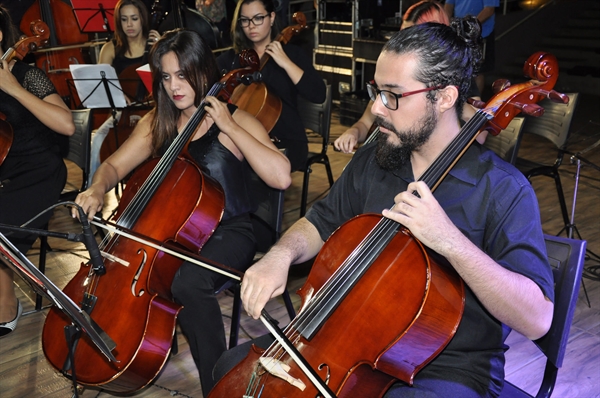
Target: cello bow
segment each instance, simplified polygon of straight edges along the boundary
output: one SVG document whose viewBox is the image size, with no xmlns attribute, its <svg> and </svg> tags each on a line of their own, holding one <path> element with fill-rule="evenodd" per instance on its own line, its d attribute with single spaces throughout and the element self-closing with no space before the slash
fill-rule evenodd
<svg viewBox="0 0 600 398">
<path fill-rule="evenodd" d="M 298 292 L 302 299 L 301 310 L 284 331 L 286 337 L 321 380 L 340 398 L 363 396 L 381 397 L 397 379 L 411 385 L 416 374 L 443 350 L 458 329 L 464 306 L 464 283 L 452 267 L 413 237 L 409 230 L 394 221 L 377 214 L 362 214 L 348 221 L 337 229 L 320 250 L 305 283 Z M 546 97 L 563 103 L 569 98 L 552 89 L 558 77 L 558 65 L 554 55 L 538 52 L 529 57 L 524 66 L 524 73 L 532 79 L 528 82 L 506 87 L 492 98 L 461 130 L 457 136 L 421 177 L 433 192 L 481 131 L 485 129 L 497 134 L 520 112 L 539 116 L 544 110 L 535 103 Z M 290 398 L 313 397 L 323 393 L 279 342 L 275 342 L 265 351 L 253 345 L 248 356 L 221 379 L 210 393 L 209 398 L 220 398 L 258 394 L 268 397 L 283 396 Z M 271 370 L 270 363 L 277 363 L 277 372 Z"/>
</svg>

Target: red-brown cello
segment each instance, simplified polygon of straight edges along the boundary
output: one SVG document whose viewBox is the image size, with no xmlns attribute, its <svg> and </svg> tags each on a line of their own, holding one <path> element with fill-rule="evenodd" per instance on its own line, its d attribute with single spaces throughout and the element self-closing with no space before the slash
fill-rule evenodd
<svg viewBox="0 0 600 398">
<path fill-rule="evenodd" d="M 464 285 L 454 269 L 412 237 L 407 229 L 395 222 L 380 215 L 368 214 L 358 216 L 341 226 L 328 240 L 319 253 L 304 286 L 299 291 L 302 301 L 301 312 L 283 331 L 293 347 L 285 351 L 279 341 L 264 351 L 254 346 L 244 361 L 230 371 L 211 391 L 209 398 L 254 397 L 381 397 L 397 378 L 411 385 L 416 373 L 440 353 L 455 333 L 462 316 L 464 301 Z M 482 127 L 498 135 L 519 112 L 540 116 L 544 110 L 535 103 L 547 97 L 557 101 L 567 102 L 569 98 L 552 90 L 558 76 L 558 66 L 554 56 L 537 52 L 526 61 L 524 71 L 532 80 L 526 83 L 508 87 L 498 94 L 463 127 L 457 137 L 420 178 L 434 190 L 476 137 Z M 291 359 L 298 355 L 300 364 Z"/>
<path fill-rule="evenodd" d="M 181 264 L 180 260 L 154 248 L 125 238 L 113 236 L 103 242 L 100 248 L 105 254 L 106 273 L 102 275 L 87 264 L 82 264 L 82 268 L 62 291 L 81 305 L 116 344 L 113 354 L 118 362 L 111 362 L 101 354 L 85 335 L 76 344 L 74 355 L 77 382 L 84 385 L 100 386 L 104 389 L 121 393 L 134 391 L 143 387 L 154 379 L 164 364 L 170 351 L 177 313 L 181 306 L 172 302 L 170 288 L 175 273 Z M 117 225 L 160 242 L 165 242 L 190 252 L 198 252 L 218 225 L 223 211 L 223 193 L 218 183 L 203 174 L 187 152 L 187 145 L 206 114 L 204 100 L 163 156 L 140 166 L 129 180 L 118 208 Z M 44 352 L 49 362 L 66 375 L 73 375 L 72 367 L 66 366 L 69 349 L 64 337 L 64 329 L 70 322 L 57 308 L 51 308 L 45 323 L 42 338 Z M 212 87 L 207 95 L 228 99 L 233 89 L 242 79 L 244 74 L 256 71 L 258 59 L 248 67 L 234 71 Z"/>
<path fill-rule="evenodd" d="M 73 109 L 78 105 L 79 99 L 70 98 L 77 93 L 72 93 L 68 86 L 67 80 L 72 78 L 69 68 L 70 64 L 86 64 L 81 48 L 71 48 L 59 49 L 59 46 L 84 43 L 89 40 L 88 35 L 81 32 L 71 6 L 60 0 L 36 0 L 24 14 L 21 21 L 20 28 L 24 33 L 29 21 L 41 20 L 48 25 L 50 34 L 49 41 L 49 47 L 58 49 L 36 54 L 36 66 L 44 70 L 65 102 Z"/>
<path fill-rule="evenodd" d="M 15 58 L 22 60 L 30 51 L 34 51 L 38 48 L 46 44 L 48 40 L 50 32 L 48 26 L 40 20 L 36 20 L 31 22 L 29 26 L 32 36 L 23 38 L 16 43 L 2 55 L 1 60 L 8 62 Z M 0 165 L 3 163 L 7 156 L 13 141 L 13 133 L 12 126 L 5 120 L 6 116 L 0 112 Z"/>
</svg>

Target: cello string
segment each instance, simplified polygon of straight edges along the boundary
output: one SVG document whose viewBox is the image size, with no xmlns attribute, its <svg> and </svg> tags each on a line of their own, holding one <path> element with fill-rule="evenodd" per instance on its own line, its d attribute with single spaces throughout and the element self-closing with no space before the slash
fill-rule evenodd
<svg viewBox="0 0 600 398">
<path fill-rule="evenodd" d="M 370 258 L 373 253 L 377 251 L 377 247 L 382 236 L 388 236 L 388 242 L 384 243 L 385 247 L 396 232 L 398 224 L 391 220 L 385 218 L 380 221 L 334 273 L 326 283 L 309 302 L 305 310 L 292 322 L 291 327 L 301 329 L 309 319 L 315 319 L 315 314 L 327 308 L 323 304 L 328 304 L 339 291 L 349 274 L 361 268 L 362 263 Z M 464 126 L 457 138 L 452 141 L 447 148 L 431 167 L 426 170 L 421 179 L 427 183 L 429 179 L 436 182 L 436 176 L 440 178 L 457 156 L 459 151 L 463 150 L 469 142 L 473 140 L 482 125 L 487 121 L 489 115 L 479 110 L 474 117 Z"/>
<path fill-rule="evenodd" d="M 139 217 L 141 213 L 151 199 L 170 168 L 189 140 L 196 129 L 200 121 L 205 115 L 205 101 L 203 100 L 167 150 L 126 208 L 123 213 L 118 222 L 119 225 L 130 229 L 133 224 Z M 220 82 L 212 86 L 207 95 L 215 95 L 220 91 L 223 86 Z"/>
<path fill-rule="evenodd" d="M 179 154 L 195 129 L 193 126 L 197 126 L 198 118 L 203 118 L 205 113 L 204 108 L 205 102 L 203 100 L 197 109 L 170 146 L 140 188 L 126 207 L 117 221 L 117 225 L 130 229 L 150 201 L 167 172 L 172 166 L 176 158 Z M 106 249 L 114 234 L 112 232 L 106 235 L 98 246 L 102 249 Z M 207 95 L 215 95 L 219 92 L 223 85 L 219 83 L 212 86 Z"/>
</svg>

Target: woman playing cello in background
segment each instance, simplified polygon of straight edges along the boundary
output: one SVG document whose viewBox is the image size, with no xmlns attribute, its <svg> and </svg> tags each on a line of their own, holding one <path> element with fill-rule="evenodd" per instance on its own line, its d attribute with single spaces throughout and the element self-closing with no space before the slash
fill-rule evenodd
<svg viewBox="0 0 600 398">
<path fill-rule="evenodd" d="M 276 18 L 275 7 L 271 0 L 242 0 L 237 3 L 231 30 L 234 49 L 222 54 L 217 61 L 221 70 L 230 70 L 239 68 L 239 61 L 236 54 L 245 49 L 254 49 L 260 58 L 267 56 L 271 57 L 262 70 L 262 79 L 269 91 L 281 99 L 282 105 L 281 115 L 270 133 L 278 147 L 287 149 L 287 155 L 294 171 L 305 166 L 308 150 L 307 137 L 297 110 L 297 99 L 298 93 L 313 103 L 322 103 L 325 99 L 325 84 L 314 68 L 311 61 L 298 46 L 287 44 L 283 46 L 277 41 L 273 41 L 279 32 L 279 23 Z"/>
<path fill-rule="evenodd" d="M 12 145 L 5 160 L 0 166 L 0 223 L 15 225 L 21 225 L 57 201 L 66 181 L 66 168 L 55 139 L 55 132 L 67 136 L 73 135 L 75 128 L 70 111 L 56 91 L 53 85 L 43 71 L 18 60 L 13 60 L 8 63 L 3 60 L 0 70 L 0 110 L 7 118 L 13 129 L 14 137 Z M 15 329 L 22 307 L 14 292 L 12 271 L 0 264 L 0 336 L 6 335 Z M 16 43 L 18 36 L 10 16 L 4 7 L 0 4 L 0 50 L 2 54 Z M 37 237 L 33 235 L 14 234 L 6 234 L 8 239 L 23 253 L 27 252 Z M 42 228 L 50 218 L 52 213 L 48 212 L 29 226 Z"/>
<path fill-rule="evenodd" d="M 118 75 L 131 65 L 141 65 L 146 52 L 148 42 L 154 43 L 161 37 L 157 30 L 150 30 L 149 15 L 146 7 L 141 0 L 120 0 L 115 7 L 114 13 L 115 25 L 115 38 L 109 41 L 102 47 L 98 62 L 100 64 L 109 64 L 114 67 Z"/>
<path fill-rule="evenodd" d="M 123 78 L 123 71 L 131 72 L 131 76 L 124 76 L 125 79 L 136 78 L 139 84 L 129 85 L 135 87 L 134 92 L 127 95 L 130 90 L 126 90 L 126 101 L 131 104 L 132 99 L 142 99 L 135 98 L 138 85 L 142 89 L 145 97 L 145 89 L 135 72 L 135 68 L 147 63 L 147 53 L 149 46 L 155 43 L 160 38 L 160 34 L 155 30 L 149 30 L 149 15 L 146 7 L 141 0 L 120 0 L 115 7 L 114 15 L 115 25 L 115 38 L 109 41 L 101 48 L 98 64 L 109 64 L 113 66 L 118 76 Z M 100 152 L 102 144 L 114 122 L 111 116 L 92 134 L 91 148 L 90 183 L 94 173 L 101 163 Z M 121 116 L 121 111 L 117 113 L 117 121 Z M 135 123 L 136 118 L 131 118 L 130 123 Z"/>
<path fill-rule="evenodd" d="M 285 190 L 291 182 L 289 161 L 271 142 L 263 126 L 249 114 L 210 96 L 205 98 L 207 115 L 199 125 L 189 144 L 189 152 L 199 166 L 220 183 L 225 194 L 225 210 L 220 224 L 200 252 L 202 256 L 227 266 L 242 270 L 249 266 L 255 252 L 255 241 L 249 216 L 253 208 L 247 181 L 252 170 L 271 187 Z M 104 195 L 136 167 L 152 155 L 161 155 L 193 114 L 211 86 L 219 80 L 219 72 L 211 50 L 195 31 L 175 30 L 166 33 L 153 47 L 149 57 L 153 80 L 153 93 L 156 105 L 137 125 L 129 139 L 98 168 L 90 188 L 78 196 L 76 200 L 91 219 L 102 208 Z M 214 293 L 226 280 L 220 275 L 186 262 L 180 268 L 174 278 L 171 290 L 176 302 L 184 306 L 178 316 L 179 323 L 189 342 L 192 354 L 200 375 L 203 392 L 206 396 L 213 386 L 212 371 L 214 364 L 226 347 L 225 333 L 219 305 Z"/>
</svg>

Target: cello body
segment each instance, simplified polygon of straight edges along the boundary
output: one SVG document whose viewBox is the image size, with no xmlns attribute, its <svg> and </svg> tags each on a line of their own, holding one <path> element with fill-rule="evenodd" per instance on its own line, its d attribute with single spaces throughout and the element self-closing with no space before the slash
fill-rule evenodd
<svg viewBox="0 0 600 398">
<path fill-rule="evenodd" d="M 111 255 L 130 264 L 105 259 L 104 263 L 107 270 L 105 275 L 90 277 L 90 264 L 82 264 L 81 269 L 62 291 L 81 306 L 92 305 L 91 315 L 94 320 L 115 342 L 117 346 L 113 353 L 119 362 L 111 362 L 99 352 L 86 335 L 77 342 L 75 353 L 75 365 L 77 381 L 82 384 L 96 386 L 115 392 L 130 392 L 142 388 L 155 378 L 166 360 L 170 352 L 177 314 L 181 307 L 171 301 L 170 287 L 174 276 L 182 261 L 151 248 L 127 239 L 114 237 L 108 245 Z M 197 165 L 188 160 L 178 159 L 168 173 L 163 183 L 147 204 L 140 218 L 132 229 L 137 232 L 161 241 L 174 243 L 190 251 L 198 252 L 217 226 L 223 210 L 223 194 L 218 183 L 202 174 Z M 63 330 L 71 322 L 58 308 L 52 308 L 47 316 L 42 335 L 44 352 L 49 362 L 58 370 L 62 370 L 67 360 L 68 349 Z M 123 217 L 123 212 L 157 163 L 156 159 L 141 166 L 130 179 L 119 205 L 119 218 Z M 88 303 L 85 291 L 89 283 L 95 283 L 89 279 L 96 278 L 93 294 L 99 299 L 94 303 Z M 166 209 L 164 203 L 170 203 Z"/>
<path fill-rule="evenodd" d="M 20 24 L 21 31 L 26 32 L 27 25 L 32 21 L 40 19 L 50 27 L 50 35 L 49 44 L 50 48 L 88 42 L 89 38 L 87 34 L 81 32 L 71 6 L 60 0 L 36 0 L 25 13 Z M 73 79 L 69 69 L 70 64 L 87 64 L 81 48 L 68 48 L 36 53 L 36 66 L 44 71 L 53 83 L 59 94 L 73 110 L 80 103 L 75 91 L 70 89 L 66 79 Z"/>
<path fill-rule="evenodd" d="M 402 228 L 339 306 L 309 341 L 301 331 L 288 336 L 302 355 L 339 397 L 381 396 L 397 378 L 411 384 L 415 374 L 441 351 L 452 337 L 461 319 L 464 302 L 464 287 L 462 281 L 451 267 L 440 265 L 432 259 L 423 246 Z M 366 214 L 358 216 L 344 224 L 330 237 L 317 257 L 305 284 L 298 292 L 302 299 L 301 314 L 307 304 L 364 238 L 355 232 L 370 230 L 380 221 L 381 215 Z M 307 388 L 303 391 L 267 373 L 261 374 L 259 383 L 263 386 L 262 397 L 314 397 L 319 393 L 288 355 L 282 354 L 278 359 L 291 367 L 290 375 L 303 381 Z M 262 350 L 254 346 L 249 356 L 227 374 L 227 383 L 219 382 L 211 392 L 209 398 L 243 396 Z M 240 390 L 231 390 L 238 385 Z"/>
</svg>

